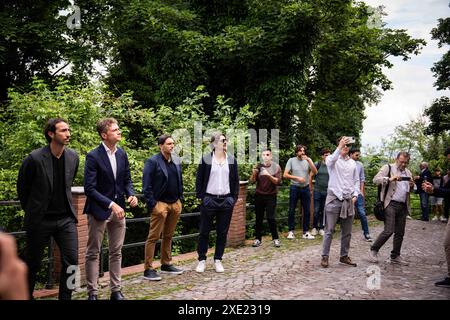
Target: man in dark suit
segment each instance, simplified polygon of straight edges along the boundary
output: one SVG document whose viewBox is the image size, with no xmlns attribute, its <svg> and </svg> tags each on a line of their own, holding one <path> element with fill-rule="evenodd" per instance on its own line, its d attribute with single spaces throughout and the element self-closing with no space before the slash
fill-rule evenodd
<svg viewBox="0 0 450 320">
<path fill-rule="evenodd" d="M 234 206 L 237 200 L 239 192 L 239 186 L 238 165 L 236 159 L 231 155 L 227 155 L 227 142 L 226 137 L 222 134 L 214 134 L 210 140 L 213 150 L 213 152 L 202 157 L 201 162 L 198 167 L 196 178 L 196 197 L 202 200 L 199 231 L 199 241 L 197 250 L 199 263 L 196 269 L 197 272 L 204 272 L 206 265 L 206 255 L 208 248 L 209 234 L 212 228 L 212 224 L 214 219 L 216 220 L 216 242 L 214 258 L 215 272 L 225 272 L 221 262 L 224 251 L 228 231 Z"/>
<path fill-rule="evenodd" d="M 128 158 L 124 150 L 116 146 L 121 139 L 121 132 L 117 122 L 113 117 L 100 120 L 97 124 L 97 130 L 103 142 L 98 147 L 87 154 L 86 158 L 84 178 L 84 188 L 87 199 L 85 204 L 84 213 L 88 214 L 88 238 L 86 258 L 86 272 L 88 296 L 88 300 L 97 300 L 99 264 L 99 256 L 105 229 L 107 229 L 109 246 L 109 264 L 111 300 L 125 300 L 121 290 L 121 262 L 122 256 L 121 251 L 125 236 L 125 197 L 131 207 L 135 207 L 138 202 L 133 189 Z"/>
<path fill-rule="evenodd" d="M 28 267 L 28 284 L 30 299 L 32 299 L 37 273 L 40 269 L 43 252 L 51 237 L 55 240 L 61 252 L 61 269 L 59 291 L 59 300 L 70 300 L 74 285 L 68 284 L 68 278 L 73 272 L 73 266 L 78 266 L 78 241 L 76 225 L 77 221 L 75 210 L 72 204 L 71 186 L 78 170 L 79 158 L 75 151 L 64 147 L 69 144 L 71 134 L 69 126 L 63 118 L 54 118 L 47 121 L 44 133 L 49 145 L 31 152 L 20 167 L 17 184 L 17 189 L 21 205 L 25 212 L 24 225 L 26 232 L 26 245 L 25 260 Z"/>
<path fill-rule="evenodd" d="M 176 226 L 182 210 L 183 188 L 181 167 L 179 158 L 172 154 L 174 146 L 174 141 L 172 137 L 168 135 L 161 135 L 157 141 L 161 152 L 146 161 L 143 173 L 143 191 L 150 217 L 150 226 L 147 240 L 145 246 L 145 265 L 144 278 L 155 282 L 162 279 L 152 265 L 156 243 L 159 240 L 162 232 L 161 253 L 161 273 L 180 274 L 184 272 L 171 264 L 171 245 Z"/>
<path fill-rule="evenodd" d="M 447 276 L 442 280 L 435 283 L 436 286 L 450 288 L 450 219 L 446 226 L 444 238 L 444 248 L 446 256 L 447 268 Z M 422 189 L 428 193 L 438 197 L 446 197 L 448 201 L 450 198 L 450 179 L 443 187 L 439 188 L 435 188 L 433 184 L 429 182 L 424 181 L 422 185 Z M 445 154 L 448 162 L 450 163 L 450 147 L 447 147 Z"/>
<path fill-rule="evenodd" d="M 433 183 L 433 180 L 432 175 L 429 169 L 428 168 L 428 163 L 426 162 L 422 162 L 419 167 L 421 171 L 420 175 L 415 177 L 415 181 L 417 188 L 417 193 L 420 195 L 421 213 L 422 213 L 421 218 L 422 221 L 429 221 L 429 197 L 428 193 L 423 190 L 422 185 L 424 181 L 428 182 Z"/>
</svg>

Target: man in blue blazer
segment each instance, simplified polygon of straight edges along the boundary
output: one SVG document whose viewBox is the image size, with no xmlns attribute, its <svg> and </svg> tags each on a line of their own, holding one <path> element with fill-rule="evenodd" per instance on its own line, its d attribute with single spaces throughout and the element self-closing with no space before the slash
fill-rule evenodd
<svg viewBox="0 0 450 320">
<path fill-rule="evenodd" d="M 99 256 L 105 229 L 107 229 L 109 246 L 109 264 L 111 300 L 125 300 L 121 290 L 121 262 L 122 256 L 121 251 L 125 236 L 125 198 L 132 208 L 137 205 L 138 201 L 132 186 L 128 157 L 123 149 L 117 147 L 117 143 L 121 140 L 121 133 L 117 121 L 113 117 L 100 120 L 97 124 L 97 130 L 103 142 L 98 147 L 87 154 L 85 166 L 84 187 L 87 199 L 85 204 L 84 213 L 88 214 L 88 238 L 86 258 L 86 272 L 88 296 L 88 300 L 97 300 L 99 264 Z"/>
<path fill-rule="evenodd" d="M 143 191 L 150 217 L 150 224 L 148 236 L 145 246 L 145 265 L 144 278 L 148 280 L 155 281 L 161 280 L 161 277 L 153 267 L 153 260 L 156 243 L 160 238 L 162 233 L 161 252 L 161 273 L 180 274 L 184 272 L 171 264 L 171 245 L 176 226 L 182 210 L 183 188 L 181 167 L 179 158 L 172 154 L 174 146 L 174 141 L 172 137 L 168 135 L 161 135 L 157 141 L 161 152 L 146 161 L 143 173 Z"/>
<path fill-rule="evenodd" d="M 206 255 L 208 248 L 209 236 L 214 219 L 216 222 L 216 242 L 214 258 L 215 272 L 225 272 L 221 262 L 225 247 L 227 235 L 230 224 L 234 206 L 238 198 L 239 190 L 239 186 L 238 165 L 236 160 L 233 156 L 226 153 L 227 147 L 227 138 L 222 134 L 218 133 L 213 135 L 210 140 L 213 152 L 202 157 L 201 163 L 199 164 L 196 179 L 196 197 L 202 200 L 199 231 L 199 239 L 197 251 L 199 263 L 196 269 L 197 272 L 204 272 L 206 265 Z"/>
</svg>

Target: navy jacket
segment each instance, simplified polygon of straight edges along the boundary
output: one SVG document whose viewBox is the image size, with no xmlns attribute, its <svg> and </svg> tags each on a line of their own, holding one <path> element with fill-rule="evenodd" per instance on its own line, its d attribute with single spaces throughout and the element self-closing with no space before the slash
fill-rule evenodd
<svg viewBox="0 0 450 320">
<path fill-rule="evenodd" d="M 114 177 L 110 161 L 102 143 L 100 146 L 88 153 L 86 157 L 84 177 L 84 190 L 87 198 L 83 213 L 92 214 L 98 220 L 106 220 L 111 214 L 112 210 L 108 208 L 109 204 L 113 201 L 125 209 L 125 202 L 128 197 L 135 194 L 132 184 L 128 158 L 124 150 L 118 147 L 115 154 L 117 165 L 116 180 Z"/>
<path fill-rule="evenodd" d="M 415 181 L 417 188 L 417 193 L 422 193 L 426 192 L 422 189 L 422 183 L 425 181 L 427 181 L 433 184 L 433 182 L 432 174 L 427 167 L 423 172 L 421 172 L 419 176 L 420 178 Z"/>
<path fill-rule="evenodd" d="M 162 153 L 159 153 L 146 160 L 143 173 L 143 192 L 145 200 L 146 201 L 148 210 L 151 211 L 159 200 L 166 190 L 168 182 L 168 174 L 166 165 Z M 182 201 L 183 199 L 183 192 L 182 171 L 179 158 L 173 156 L 172 159 L 176 167 L 178 176 L 178 192 Z"/>
<path fill-rule="evenodd" d="M 196 197 L 203 200 L 204 196 L 205 196 L 208 183 L 212 166 L 212 153 L 202 156 L 201 162 L 198 167 L 196 178 Z M 237 160 L 232 156 L 228 154 L 227 158 L 229 166 L 229 177 L 230 193 L 236 203 L 239 193 L 239 184 L 238 167 Z"/>
<path fill-rule="evenodd" d="M 25 229 L 29 229 L 31 225 L 40 223 L 48 207 L 53 188 L 53 164 L 51 152 L 49 146 L 45 146 L 30 153 L 23 162 L 20 168 L 17 183 L 17 190 L 21 205 L 25 212 L 24 225 Z M 75 210 L 72 203 L 72 198 L 71 187 L 77 173 L 79 162 L 79 158 L 75 151 L 66 147 L 64 150 L 65 168 L 65 190 L 72 216 L 77 221 Z"/>
</svg>

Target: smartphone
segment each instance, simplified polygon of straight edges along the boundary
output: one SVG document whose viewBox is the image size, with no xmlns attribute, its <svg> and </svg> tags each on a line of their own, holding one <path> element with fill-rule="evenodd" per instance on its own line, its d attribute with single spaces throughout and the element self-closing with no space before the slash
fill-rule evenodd
<svg viewBox="0 0 450 320">
<path fill-rule="evenodd" d="M 409 177 L 401 177 L 400 181 L 411 181 L 411 178 Z"/>
</svg>

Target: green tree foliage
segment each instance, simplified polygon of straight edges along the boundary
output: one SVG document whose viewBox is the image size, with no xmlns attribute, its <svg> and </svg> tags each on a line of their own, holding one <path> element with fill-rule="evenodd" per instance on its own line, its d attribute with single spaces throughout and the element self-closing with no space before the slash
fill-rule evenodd
<svg viewBox="0 0 450 320">
<path fill-rule="evenodd" d="M 445 96 L 434 100 L 430 107 L 425 110 L 424 115 L 430 119 L 430 123 L 425 130 L 426 134 L 434 135 L 438 135 L 442 133 L 449 132 L 450 130 L 450 98 Z"/>
<path fill-rule="evenodd" d="M 450 89 L 450 50 L 443 55 L 441 60 L 435 63 L 431 70 L 434 72 L 437 79 L 434 85 L 440 90 Z M 441 19 L 438 19 L 438 26 L 432 29 L 431 33 L 434 40 L 438 40 L 438 46 L 441 47 L 445 45 L 450 45 L 450 18 Z"/>
<path fill-rule="evenodd" d="M 316 149 L 329 143 L 333 144 L 336 138 L 343 135 L 359 136 L 364 118 L 364 110 L 366 106 L 378 102 L 381 95 L 380 90 L 388 90 L 392 88 L 391 83 L 383 73 L 382 68 L 390 68 L 394 65 L 387 59 L 392 56 L 400 56 L 406 61 L 411 54 L 418 54 L 421 47 L 425 42 L 420 39 L 413 39 L 403 30 L 397 30 L 385 28 L 380 19 L 378 25 L 369 23 L 373 10 L 363 3 L 353 3 L 353 1 L 318 1 L 316 5 L 322 17 L 319 28 L 321 35 L 318 41 L 313 54 L 314 60 L 308 71 L 309 77 L 307 92 L 310 109 L 310 125 L 304 130 L 300 140 L 307 141 Z M 384 15 L 381 7 L 378 15 Z"/>
<path fill-rule="evenodd" d="M 48 84 L 58 84 L 56 77 L 64 67 L 71 65 L 71 73 L 65 76 L 74 82 L 79 83 L 87 80 L 87 75 L 92 75 L 96 71 L 91 67 L 94 61 L 104 61 L 107 56 L 107 48 L 104 40 L 107 34 L 101 27 L 107 25 L 104 20 L 108 11 L 106 1 L 88 0 L 76 0 L 77 5 L 81 7 L 82 27 L 69 29 L 67 25 L 68 17 L 74 12 L 67 9 L 71 2 L 67 0 L 46 1 L 42 0 L 2 0 L 0 4 L 0 102 L 5 100 L 7 96 L 7 88 L 16 87 L 26 90 L 30 89 L 33 77 L 37 76 L 42 79 Z"/>
<path fill-rule="evenodd" d="M 391 67 L 388 56 L 401 56 L 406 60 L 412 54 L 417 54 L 424 41 L 410 38 L 405 31 L 368 26 L 369 8 L 364 4 L 351 1 L 273 1 L 269 0 L 221 1 L 132 0 L 122 1 L 113 8 L 113 60 L 108 83 L 120 91 L 131 89 L 144 106 L 178 103 L 199 84 L 205 85 L 211 96 L 205 103 L 205 114 L 213 115 L 215 98 L 221 94 L 231 98 L 238 105 L 248 104 L 260 115 L 255 123 L 255 128 L 281 128 L 280 139 L 283 148 L 290 148 L 297 142 L 307 143 L 315 151 L 322 146 L 332 144 L 338 134 L 351 134 L 358 137 L 362 127 L 365 104 L 376 102 L 380 94 L 375 87 L 387 90 L 392 86 L 382 72 L 382 67 Z"/>
</svg>

